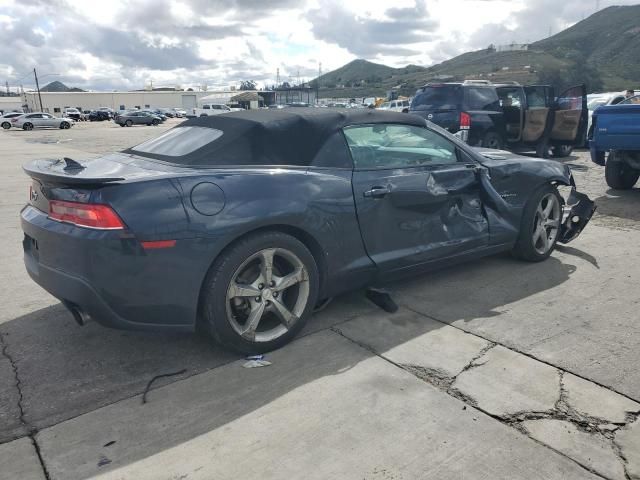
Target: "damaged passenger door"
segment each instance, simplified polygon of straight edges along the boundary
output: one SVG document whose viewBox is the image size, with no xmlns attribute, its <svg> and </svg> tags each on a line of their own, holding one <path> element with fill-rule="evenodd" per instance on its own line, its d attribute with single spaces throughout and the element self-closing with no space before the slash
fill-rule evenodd
<svg viewBox="0 0 640 480">
<path fill-rule="evenodd" d="M 460 156 L 457 147 L 443 136 L 424 127 L 394 124 L 348 126 L 344 131 L 354 161 L 353 190 L 362 237 L 369 257 L 382 269 L 395 270 L 483 248 L 488 244 L 488 225 L 480 198 L 480 186 L 476 171 L 479 166 L 466 156 Z"/>
</svg>

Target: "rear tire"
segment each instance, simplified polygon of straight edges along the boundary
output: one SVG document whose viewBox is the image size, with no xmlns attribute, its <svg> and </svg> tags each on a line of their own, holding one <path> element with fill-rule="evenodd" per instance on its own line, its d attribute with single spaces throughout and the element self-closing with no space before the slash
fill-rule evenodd
<svg viewBox="0 0 640 480">
<path fill-rule="evenodd" d="M 503 148 L 504 143 L 501 137 L 498 133 L 494 132 L 489 132 L 484 135 L 481 146 L 485 148 L 495 149 L 499 150 Z"/>
<path fill-rule="evenodd" d="M 571 155 L 573 151 L 573 147 L 568 145 L 558 145 L 560 146 L 555 146 L 551 147 L 551 156 L 554 158 L 563 158 L 567 157 Z"/>
<path fill-rule="evenodd" d="M 512 252 L 515 257 L 530 262 L 540 262 L 549 257 L 553 251 L 560 234 L 563 200 L 555 186 L 549 184 L 545 184 L 535 191 L 525 206 L 518 238 Z M 548 208 L 548 215 L 544 214 Z"/>
<path fill-rule="evenodd" d="M 610 188 L 620 190 L 627 190 L 633 188 L 640 176 L 640 171 L 632 168 L 621 159 L 625 153 L 621 152 L 611 151 L 605 165 L 605 179 Z"/>
<path fill-rule="evenodd" d="M 202 326 L 206 328 L 218 344 L 244 354 L 263 353 L 282 347 L 294 338 L 304 326 L 317 302 L 319 279 L 318 271 L 314 258 L 304 244 L 295 238 L 280 232 L 268 232 L 251 235 L 231 245 L 214 262 L 203 284 L 201 299 Z M 293 282 L 295 273 L 295 282 L 286 287 L 282 280 L 288 278 Z M 265 270 L 264 266 L 270 263 L 273 268 Z M 255 319 L 254 327 L 250 328 L 251 318 Z"/>
<path fill-rule="evenodd" d="M 23 126 L 23 130 L 27 130 L 28 131 L 33 130 L 33 124 L 29 123 L 25 123 Z"/>
<path fill-rule="evenodd" d="M 547 159 L 551 158 L 551 150 L 550 145 L 548 139 L 541 139 L 536 146 L 536 156 L 540 158 Z"/>
<path fill-rule="evenodd" d="M 8 122 L 3 122 L 2 124 L 2 128 L 6 130 L 7 130 L 11 128 L 11 124 Z"/>
</svg>

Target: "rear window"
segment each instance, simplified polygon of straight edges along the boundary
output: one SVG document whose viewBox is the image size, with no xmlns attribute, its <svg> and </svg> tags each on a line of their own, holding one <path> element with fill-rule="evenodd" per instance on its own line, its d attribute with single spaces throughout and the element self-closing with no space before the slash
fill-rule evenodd
<svg viewBox="0 0 640 480">
<path fill-rule="evenodd" d="M 135 152 L 172 157 L 177 157 L 186 155 L 220 138 L 224 134 L 221 130 L 204 127 L 194 126 L 187 126 L 171 129 L 158 137 L 147 141 L 130 149 Z"/>
<path fill-rule="evenodd" d="M 488 111 L 495 110 L 499 110 L 500 106 L 498 95 L 494 88 L 485 88 L 472 87 L 467 88 L 466 97 L 466 108 L 469 110 L 483 110 Z"/>
<path fill-rule="evenodd" d="M 411 110 L 417 110 L 453 109 L 457 109 L 462 102 L 461 87 L 457 85 L 443 85 L 441 86 L 430 86 L 426 87 L 421 91 L 416 94 L 411 104 Z"/>
</svg>

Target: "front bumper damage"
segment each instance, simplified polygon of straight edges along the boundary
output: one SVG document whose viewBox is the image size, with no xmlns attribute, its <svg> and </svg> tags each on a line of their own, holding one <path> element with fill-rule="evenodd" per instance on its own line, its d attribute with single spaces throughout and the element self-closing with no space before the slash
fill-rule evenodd
<svg viewBox="0 0 640 480">
<path fill-rule="evenodd" d="M 563 213 L 558 242 L 565 244 L 570 242 L 579 236 L 590 220 L 596 210 L 596 204 L 585 194 L 578 192 L 574 186 L 563 207 Z"/>
</svg>

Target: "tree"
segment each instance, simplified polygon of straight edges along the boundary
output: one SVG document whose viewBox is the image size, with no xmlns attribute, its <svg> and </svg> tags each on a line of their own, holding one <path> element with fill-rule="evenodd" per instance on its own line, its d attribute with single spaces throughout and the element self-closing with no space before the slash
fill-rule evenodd
<svg viewBox="0 0 640 480">
<path fill-rule="evenodd" d="M 247 81 L 242 81 L 240 86 L 240 90 L 256 90 L 257 85 L 255 81 L 251 80 L 245 80 Z"/>
<path fill-rule="evenodd" d="M 573 57 L 573 63 L 565 68 L 561 68 L 556 66 L 543 66 L 538 69 L 538 81 L 542 84 L 553 86 L 556 94 L 560 94 L 564 90 L 569 87 L 581 84 L 585 84 L 588 92 L 592 92 L 602 90 L 604 85 L 599 71 L 588 63 L 583 57 Z"/>
</svg>

